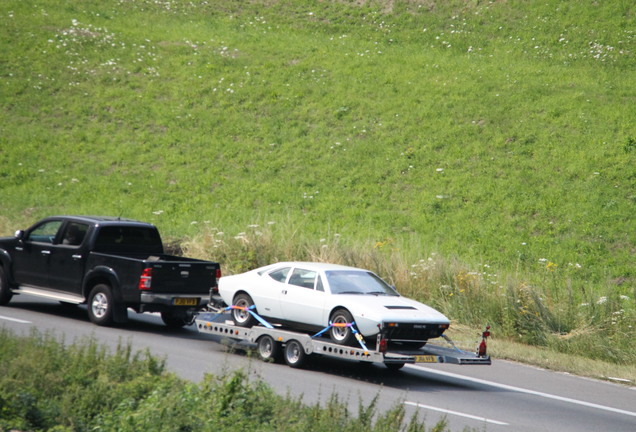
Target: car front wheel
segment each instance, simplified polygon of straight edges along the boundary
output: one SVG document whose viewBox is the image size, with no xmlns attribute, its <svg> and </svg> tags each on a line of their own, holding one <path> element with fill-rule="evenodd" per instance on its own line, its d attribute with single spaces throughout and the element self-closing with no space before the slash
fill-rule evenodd
<svg viewBox="0 0 636 432">
<path fill-rule="evenodd" d="M 345 345 L 353 345 L 355 342 L 355 336 L 351 327 L 346 325 L 353 323 L 353 318 L 350 312 L 344 309 L 337 309 L 330 315 L 330 322 L 337 325 L 331 327 L 329 331 L 330 337 L 334 343 Z"/>
</svg>

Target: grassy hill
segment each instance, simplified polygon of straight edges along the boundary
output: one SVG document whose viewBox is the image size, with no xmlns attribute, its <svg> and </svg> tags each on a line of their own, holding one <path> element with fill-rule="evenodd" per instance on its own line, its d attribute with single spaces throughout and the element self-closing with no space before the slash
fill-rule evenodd
<svg viewBox="0 0 636 432">
<path fill-rule="evenodd" d="M 374 268 L 406 294 L 429 301 L 460 322 L 475 325 L 489 321 L 499 335 L 620 363 L 635 363 L 636 269 L 636 126 L 636 6 L 630 1 L 342 1 L 146 1 L 106 0 L 98 2 L 4 0 L 0 7 L 0 226 L 5 235 L 46 215 L 61 213 L 120 215 L 151 221 L 189 253 L 220 260 L 228 273 L 279 259 L 330 259 Z"/>
</svg>

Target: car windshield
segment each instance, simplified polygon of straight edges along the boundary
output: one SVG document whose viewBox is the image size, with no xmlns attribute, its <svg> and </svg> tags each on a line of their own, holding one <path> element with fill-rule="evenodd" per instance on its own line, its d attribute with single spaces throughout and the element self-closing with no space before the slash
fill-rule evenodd
<svg viewBox="0 0 636 432">
<path fill-rule="evenodd" d="M 334 271 L 326 271 L 325 274 L 332 294 L 350 294 L 373 295 L 377 295 L 400 296 L 395 290 L 384 281 L 372 272 L 349 270 L 338 270 Z"/>
</svg>

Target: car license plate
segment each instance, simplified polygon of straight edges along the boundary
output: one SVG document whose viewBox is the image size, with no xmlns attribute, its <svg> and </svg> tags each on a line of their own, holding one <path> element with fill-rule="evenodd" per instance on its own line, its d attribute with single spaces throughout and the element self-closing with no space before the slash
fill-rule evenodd
<svg viewBox="0 0 636 432">
<path fill-rule="evenodd" d="M 416 356 L 415 357 L 415 362 L 418 363 L 436 363 L 439 361 L 438 360 L 437 356 L 431 355 L 418 355 Z"/>
<path fill-rule="evenodd" d="M 198 298 L 174 298 L 173 300 L 173 304 L 179 306 L 198 306 L 199 300 Z"/>
</svg>

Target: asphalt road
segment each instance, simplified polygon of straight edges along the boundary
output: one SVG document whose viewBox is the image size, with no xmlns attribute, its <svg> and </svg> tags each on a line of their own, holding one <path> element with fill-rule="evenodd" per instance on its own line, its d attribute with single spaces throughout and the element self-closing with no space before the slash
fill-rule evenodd
<svg viewBox="0 0 636 432">
<path fill-rule="evenodd" d="M 113 347 L 120 343 L 131 343 L 135 350 L 147 350 L 166 359 L 167 367 L 182 377 L 194 381 L 200 381 L 206 373 L 217 374 L 242 368 L 253 376 L 262 378 L 280 393 L 302 398 L 307 403 L 325 402 L 335 391 L 341 400 L 349 401 L 352 413 L 356 414 L 359 403 L 367 404 L 378 395 L 380 411 L 404 403 L 408 414 L 417 413 L 429 428 L 445 417 L 452 431 L 460 431 L 467 427 L 482 431 L 583 431 L 636 432 L 636 388 L 546 371 L 510 362 L 493 360 L 492 366 L 422 365 L 408 365 L 398 372 L 389 371 L 382 365 L 365 365 L 355 362 L 339 361 L 316 357 L 302 371 L 279 364 L 265 363 L 213 336 L 198 333 L 194 326 L 172 331 L 165 328 L 157 316 L 130 313 L 130 323 L 124 327 L 112 328 L 97 327 L 88 321 L 84 307 L 70 307 L 24 295 L 14 297 L 9 306 L 0 307 L 0 326 L 13 329 L 14 333 L 28 335 L 33 327 L 72 341 L 92 337 L 102 344 Z"/>
</svg>

